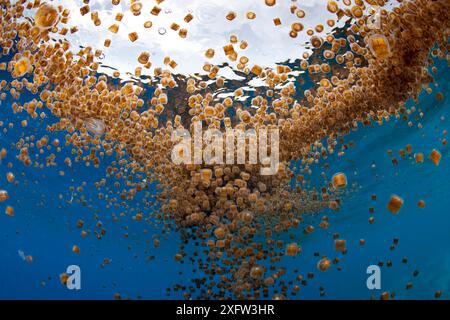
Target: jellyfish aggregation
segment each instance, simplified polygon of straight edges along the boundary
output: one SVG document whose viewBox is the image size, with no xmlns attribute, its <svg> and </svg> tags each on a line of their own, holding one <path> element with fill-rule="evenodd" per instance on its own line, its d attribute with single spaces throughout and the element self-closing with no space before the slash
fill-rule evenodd
<svg viewBox="0 0 450 320">
<path fill-rule="evenodd" d="M 182 237 L 183 244 L 175 258 L 179 263 L 189 259 L 200 276 L 189 284 L 177 285 L 167 293 L 180 291 L 185 298 L 292 298 L 314 275 L 315 270 L 302 275 L 295 269 L 295 280 L 285 279 L 286 270 L 282 265 L 283 257 L 294 258 L 302 253 L 301 239 L 314 232 L 315 227 L 305 222 L 303 216 L 329 209 L 338 211 L 344 194 L 352 188 L 344 172 L 330 173 L 332 177 L 320 188 L 310 186 L 308 179 L 314 164 L 336 152 L 340 154 L 344 149 L 340 144 L 342 136 L 357 128 L 358 123 L 383 122 L 392 117 L 406 114 L 405 101 L 418 95 L 434 79 L 426 68 L 433 63 L 431 56 L 449 61 L 450 2 L 443 0 L 404 0 L 387 9 L 385 0 L 328 1 L 325 9 L 336 15 L 336 20 L 327 20 L 326 24 L 333 27 L 338 19 L 348 19 L 348 28 L 323 35 L 323 24 L 307 30 L 301 21 L 308 14 L 294 1 L 289 12 L 300 20 L 292 24 L 289 33 L 293 41 L 302 31 L 309 36 L 312 55 L 305 53 L 294 63 L 284 63 L 272 68 L 251 64 L 251 58 L 242 54 L 250 43 L 233 34 L 227 43 L 205 49 L 205 62 L 202 75 L 191 77 L 174 73 L 179 63 L 167 56 L 159 67 L 146 50 L 135 58 L 141 66 L 134 71 L 135 79 L 150 78 L 152 91 L 141 81 L 118 83 L 115 79 L 121 76 L 117 70 L 110 77 L 99 72 L 102 49 L 89 46 L 77 49 L 63 36 L 77 32 L 76 21 L 70 20 L 70 11 L 52 2 L 4 0 L 1 5 L 1 33 L 2 55 L 11 59 L 0 64 L 0 71 L 11 73 L 12 81 L 1 80 L 1 99 L 9 95 L 17 102 L 22 91 L 30 92 L 34 99 L 23 104 L 12 103 L 13 111 L 27 113 L 32 119 L 44 117 L 49 112 L 59 120 L 48 126 L 49 135 L 56 131 L 66 132 L 64 147 L 71 148 L 73 157 L 64 158 L 64 164 L 70 168 L 73 161 L 92 163 L 96 169 L 105 155 L 117 157 L 106 170 L 118 197 L 106 197 L 102 190 L 108 188 L 106 178 L 96 183 L 99 198 L 133 212 L 133 220 L 140 223 L 159 222 L 164 232 L 175 232 Z M 280 165 L 275 175 L 261 175 L 260 164 L 174 164 L 171 158 L 174 131 L 182 128 L 192 132 L 197 123 L 203 123 L 203 130 L 234 128 L 261 130 L 275 128 L 280 130 Z M 33 137 L 17 142 L 18 159 L 28 166 L 36 165 L 31 154 L 52 144 L 57 150 L 64 146 L 46 136 L 39 139 Z M 230 80 L 218 75 L 222 66 L 209 62 L 218 50 L 223 50 L 230 64 L 245 80 Z M 195 20 L 195 12 L 188 12 L 184 20 L 172 23 L 170 32 L 178 32 L 181 41 L 189 35 L 189 24 Z M 156 2 L 150 13 L 143 12 L 140 1 L 132 0 L 128 9 L 135 15 L 158 16 L 161 11 L 161 0 Z M 325 272 L 339 263 L 340 259 L 317 255 L 317 271 Z M 94 27 L 101 24 L 101 15 L 89 7 L 89 0 L 85 0 L 79 10 L 82 15 L 90 14 Z M 124 14 L 118 14 L 103 45 L 109 47 L 120 28 Z M 224 14 L 222 18 L 232 24 L 235 19 L 258 19 L 253 10 L 241 15 L 233 11 Z M 148 205 L 143 211 L 134 212 L 132 201 L 138 193 L 143 193 Z M 386 208 L 397 214 L 404 202 L 399 196 L 392 196 Z M 277 16 L 277 0 L 266 0 L 261 3 L 274 10 L 274 28 L 284 23 Z M 346 240 L 336 235 L 334 242 L 337 256 L 347 252 Z M 253 88 L 255 93 L 244 101 L 246 89 L 252 79 L 259 79 L 265 85 Z M 106 234 L 106 226 L 98 221 L 94 235 L 100 239 Z M 373 15 L 372 5 L 379 8 L 379 26 L 369 25 Z M 428 159 L 438 166 L 441 156 L 434 148 Z M 326 230 L 330 225 L 328 218 L 322 215 L 318 227 Z M 0 202 L 11 201 L 7 190 L 0 190 Z M 139 30 L 127 35 L 132 43 L 139 39 Z M 150 194 L 147 190 L 151 183 L 157 183 L 158 193 Z M 302 87 L 306 78 L 313 80 L 312 88 Z M 293 81 L 291 74 L 294 70 L 305 71 Z M 425 161 L 423 154 L 415 153 L 415 161 Z M 8 205 L 6 215 L 14 216 L 14 208 Z M 152 28 L 153 24 L 149 19 L 142 28 Z M 53 153 L 47 160 L 47 164 L 56 161 Z M 82 185 L 70 192 L 84 192 Z M 80 253 L 80 247 L 73 245 L 73 253 Z M 86 230 L 81 230 L 81 237 L 90 236 Z M 8 151 L 2 150 L 0 157 L 5 158 Z M 121 0 L 112 0 L 112 5 L 119 5 Z M 231 93 L 222 99 L 218 93 Z M 76 228 L 84 229 L 81 219 Z M 159 246 L 159 240 L 154 238 L 154 247 Z M 186 249 L 189 245 L 194 247 L 194 253 Z M 124 212 L 117 220 L 127 218 Z M 23 19 L 33 13 L 33 19 Z"/>
</svg>

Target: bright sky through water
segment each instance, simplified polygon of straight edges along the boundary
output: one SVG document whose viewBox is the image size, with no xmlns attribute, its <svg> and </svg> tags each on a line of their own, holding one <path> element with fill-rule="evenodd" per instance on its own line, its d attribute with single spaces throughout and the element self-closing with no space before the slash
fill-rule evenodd
<svg viewBox="0 0 450 320">
<path fill-rule="evenodd" d="M 237 35 L 239 43 L 234 45 L 239 57 L 245 54 L 250 60 L 248 65 L 274 66 L 276 62 L 299 58 L 305 50 L 304 43 L 309 40 L 305 30 L 321 23 L 326 29 L 320 34 L 324 36 L 331 28 L 324 23 L 335 16 L 326 10 L 327 0 L 315 0 L 301 1 L 279 0 L 274 7 L 266 6 L 263 0 L 166 0 L 159 5 L 162 9 L 158 17 L 150 14 L 151 9 L 156 5 L 156 1 L 142 1 L 143 7 L 139 16 L 134 16 L 130 9 L 130 1 L 122 0 L 119 5 L 113 6 L 110 0 L 90 0 L 90 11 L 98 11 L 101 25 L 96 27 L 91 19 L 91 13 L 81 16 L 80 9 L 84 4 L 81 0 L 64 0 L 52 2 L 70 8 L 70 25 L 78 25 L 79 31 L 71 36 L 70 32 L 67 37 L 74 46 L 91 46 L 95 49 L 102 49 L 104 53 L 103 64 L 116 68 L 123 74 L 134 71 L 139 65 L 137 58 L 142 51 L 150 51 L 151 70 L 143 68 L 142 75 L 153 74 L 153 67 L 164 67 L 163 62 L 165 55 L 178 62 L 175 73 L 189 74 L 201 72 L 203 64 L 207 61 L 214 64 L 229 62 L 223 51 L 223 46 L 229 43 L 230 35 Z M 306 28 L 294 39 L 288 35 L 293 22 L 301 22 Z M 177 32 L 170 29 L 170 25 L 175 22 L 188 30 L 187 38 L 182 39 Z M 306 12 L 306 16 L 301 19 L 291 13 L 290 8 L 293 3 Z M 210 60 L 206 59 L 204 53 L 209 48 L 215 49 L 215 57 Z M 133 43 L 127 38 L 130 32 L 138 32 L 139 39 Z M 228 21 L 225 17 L 230 10 L 236 12 L 238 16 L 232 21 Z M 114 22 L 120 26 L 117 34 L 111 33 L 108 29 Z M 256 12 L 256 19 L 250 20 L 245 17 L 248 11 Z M 183 19 L 190 12 L 195 18 L 189 23 L 185 23 Z M 248 47 L 244 50 L 239 49 L 240 40 L 248 41 Z M 110 38 L 112 42 L 110 48 L 104 48 L 103 43 L 106 38 Z M 123 12 L 124 16 L 121 22 L 114 21 L 118 12 Z M 280 18 L 282 23 L 279 27 L 274 25 L 273 18 Z M 149 20 L 154 24 L 148 29 L 144 28 L 144 22 Z M 106 71 L 103 67 L 100 71 Z"/>
</svg>

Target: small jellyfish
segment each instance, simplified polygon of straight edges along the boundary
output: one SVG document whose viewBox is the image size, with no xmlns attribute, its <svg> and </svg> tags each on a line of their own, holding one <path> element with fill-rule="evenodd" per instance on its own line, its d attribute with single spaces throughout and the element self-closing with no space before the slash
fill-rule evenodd
<svg viewBox="0 0 450 320">
<path fill-rule="evenodd" d="M 13 76 L 17 77 L 21 77 L 28 73 L 30 70 L 31 72 L 32 66 L 30 61 L 27 57 L 23 57 L 17 61 L 14 66 Z"/>
<path fill-rule="evenodd" d="M 59 17 L 59 15 L 57 9 L 53 6 L 49 4 L 45 3 L 43 3 L 36 12 L 35 17 L 35 25 L 41 28 L 46 29 L 53 27 L 56 23 Z"/>
<path fill-rule="evenodd" d="M 14 208 L 10 206 L 7 206 L 5 210 L 5 214 L 11 217 L 15 216 L 14 215 Z"/>
<path fill-rule="evenodd" d="M 403 199 L 396 195 L 392 195 L 387 206 L 388 210 L 392 212 L 393 214 L 397 214 L 401 208 L 403 204 Z"/>
<path fill-rule="evenodd" d="M 344 253 L 342 252 L 346 252 L 347 248 L 346 250 L 346 240 L 340 239 L 336 239 L 335 242 L 335 250 Z"/>
<path fill-rule="evenodd" d="M 161 26 L 158 30 L 158 32 L 160 35 L 164 35 L 166 33 L 166 29 L 162 27 Z"/>
<path fill-rule="evenodd" d="M 75 245 L 73 245 L 72 250 L 73 253 L 78 254 L 80 253 L 80 249 L 79 246 Z"/>
<path fill-rule="evenodd" d="M 378 59 L 384 59 L 390 56 L 390 47 L 388 39 L 383 35 L 379 34 L 375 34 L 370 37 L 368 43 L 371 53 Z"/>
<path fill-rule="evenodd" d="M 291 243 L 287 245 L 286 250 L 286 256 L 296 256 L 299 252 L 300 254 L 301 249 L 300 248 L 297 244 L 298 243 Z"/>
<path fill-rule="evenodd" d="M 429 159 L 437 166 L 439 165 L 441 158 L 441 154 L 438 150 L 434 149 L 433 149 L 429 156 Z"/>
<path fill-rule="evenodd" d="M 324 257 L 317 263 L 317 269 L 318 269 L 323 272 L 326 272 L 329 268 L 331 266 L 331 262 L 328 258 Z"/>
<path fill-rule="evenodd" d="M 425 201 L 421 199 L 421 200 L 418 201 L 418 207 L 420 208 L 424 208 L 425 206 Z"/>
<path fill-rule="evenodd" d="M 259 279 L 263 277 L 264 271 L 262 267 L 260 266 L 255 266 L 251 268 L 250 272 L 250 276 L 254 279 Z"/>
<path fill-rule="evenodd" d="M 380 297 L 381 300 L 388 300 L 390 299 L 390 295 L 389 292 L 383 292 Z"/>
<path fill-rule="evenodd" d="M 128 34 L 128 37 L 131 42 L 134 42 L 138 40 L 138 34 L 136 32 L 132 32 Z"/>
<path fill-rule="evenodd" d="M 218 227 L 220 228 L 215 229 L 214 234 L 218 239 L 223 239 L 225 236 L 225 231 L 222 227 Z"/>
<path fill-rule="evenodd" d="M 61 273 L 59 277 L 60 278 L 60 282 L 62 285 L 66 285 L 69 278 L 69 275 L 68 274 L 64 272 L 65 273 Z"/>
<path fill-rule="evenodd" d="M 0 190 L 0 202 L 3 202 L 9 199 L 9 195 L 7 191 L 5 190 Z"/>
<path fill-rule="evenodd" d="M 226 19 L 230 21 L 234 20 L 236 17 L 237 16 L 235 12 L 232 11 L 230 12 L 226 15 Z"/>
<path fill-rule="evenodd" d="M 8 172 L 6 175 L 6 178 L 9 183 L 13 183 L 15 179 L 15 177 L 13 173 L 12 172 Z"/>
<path fill-rule="evenodd" d="M 341 172 L 334 174 L 332 178 L 332 183 L 334 188 L 337 189 L 343 188 L 347 186 L 347 178 L 345 174 Z"/>
<path fill-rule="evenodd" d="M 414 158 L 416 162 L 417 163 L 423 163 L 424 159 L 424 157 L 423 153 L 416 153 L 414 154 Z"/>
<path fill-rule="evenodd" d="M 84 121 L 87 130 L 91 133 L 97 136 L 101 136 L 105 133 L 106 127 L 103 121 L 99 119 L 91 118 L 90 118 Z"/>
<path fill-rule="evenodd" d="M 328 11 L 332 13 L 336 13 L 339 9 L 338 4 L 334 1 L 328 1 L 327 6 Z"/>
</svg>

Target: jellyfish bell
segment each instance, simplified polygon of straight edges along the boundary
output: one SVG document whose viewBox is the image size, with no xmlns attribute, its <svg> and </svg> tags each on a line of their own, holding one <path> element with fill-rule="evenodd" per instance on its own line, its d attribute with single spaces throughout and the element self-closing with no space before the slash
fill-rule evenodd
<svg viewBox="0 0 450 320">
<path fill-rule="evenodd" d="M 345 188 L 347 185 L 347 178 L 345 174 L 341 172 L 334 174 L 332 178 L 332 183 L 334 188 L 337 189 Z"/>
<path fill-rule="evenodd" d="M 296 256 L 301 250 L 297 243 L 290 243 L 286 248 L 286 256 Z"/>
<path fill-rule="evenodd" d="M 396 195 L 392 195 L 390 198 L 389 203 L 388 201 L 387 209 L 393 213 L 393 214 L 397 214 L 400 210 L 403 204 L 403 199 Z"/>
<path fill-rule="evenodd" d="M 331 262 L 328 258 L 324 257 L 317 263 L 317 267 L 320 271 L 325 272 L 328 270 L 331 264 Z"/>
<path fill-rule="evenodd" d="M 63 272 L 64 273 L 61 273 L 59 277 L 60 281 L 60 282 L 62 285 L 66 285 L 69 278 L 69 275 L 67 273 Z"/>
<path fill-rule="evenodd" d="M 9 199 L 9 196 L 7 191 L 5 190 L 0 190 L 0 202 L 3 202 Z"/>
<path fill-rule="evenodd" d="M 35 25 L 42 29 L 48 29 L 52 27 L 58 22 L 59 16 L 58 9 L 53 6 L 49 4 L 45 3 L 43 3 L 36 12 L 35 17 Z"/>
<path fill-rule="evenodd" d="M 254 279 L 259 279 L 263 276 L 264 272 L 263 268 L 260 266 L 255 266 L 251 268 L 250 272 L 250 276 Z"/>
<path fill-rule="evenodd" d="M 86 128 L 88 131 L 96 136 L 101 136 L 105 133 L 106 127 L 106 126 L 102 120 L 94 118 L 89 118 L 84 121 L 84 124 Z"/>
<path fill-rule="evenodd" d="M 30 61 L 27 57 L 22 57 L 14 64 L 13 75 L 15 77 L 21 77 L 28 73 L 32 70 L 32 65 Z"/>
<path fill-rule="evenodd" d="M 385 59 L 389 57 L 391 53 L 391 51 L 388 39 L 384 35 L 380 34 L 373 34 L 368 40 L 368 45 L 371 52 L 375 58 L 380 59 Z"/>
</svg>

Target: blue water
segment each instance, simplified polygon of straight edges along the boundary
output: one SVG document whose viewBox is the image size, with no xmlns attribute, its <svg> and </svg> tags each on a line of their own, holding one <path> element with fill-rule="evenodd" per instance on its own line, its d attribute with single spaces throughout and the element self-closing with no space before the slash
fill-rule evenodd
<svg viewBox="0 0 450 320">
<path fill-rule="evenodd" d="M 439 141 L 444 137 L 443 131 L 449 129 L 450 112 L 448 67 L 438 63 L 437 86 L 431 95 L 422 93 L 416 107 L 424 111 L 424 118 L 416 119 L 418 111 L 411 116 L 412 128 L 402 119 L 393 119 L 382 126 L 363 127 L 344 138 L 355 143 L 342 157 L 332 156 L 314 167 L 313 184 L 321 185 L 321 172 L 325 163 L 330 165 L 327 176 L 339 171 L 346 172 L 351 187 L 343 197 L 339 212 L 326 211 L 308 219 L 317 223 L 323 214 L 329 215 L 331 227 L 327 230 L 317 229 L 310 235 L 301 237 L 302 253 L 295 258 L 285 257 L 280 265 L 287 267 L 286 282 L 294 278 L 292 270 L 298 268 L 304 279 L 309 271 L 314 271 L 315 277 L 302 287 L 296 297 L 302 299 L 362 299 L 379 298 L 381 291 L 395 292 L 396 299 L 433 299 L 436 290 L 442 290 L 442 299 L 450 299 L 450 209 L 450 166 L 448 148 Z M 30 118 L 25 112 L 14 115 L 10 107 L 12 102 L 9 97 L 1 103 L 0 147 L 8 149 L 8 155 L 0 164 L 0 189 L 8 190 L 10 199 L 0 204 L 0 299 L 112 299 L 116 292 L 124 298 L 139 299 L 181 298 L 180 293 L 166 294 L 166 288 L 179 284 L 190 285 L 189 279 L 195 276 L 191 270 L 195 267 L 186 258 L 184 265 L 174 261 L 180 241 L 176 231 L 161 241 L 160 247 L 154 249 L 153 238 L 161 232 L 159 227 L 132 220 L 130 216 L 116 223 L 110 215 L 119 216 L 124 208 L 106 207 L 106 202 L 98 198 L 94 183 L 105 177 L 106 168 L 113 158 L 104 157 L 99 168 L 87 167 L 84 162 L 73 162 L 72 169 L 65 166 L 62 160 L 70 154 L 70 148 L 64 148 L 57 156 L 57 166 L 40 168 L 26 167 L 15 158 L 18 152 L 14 145 L 21 137 L 50 135 L 50 140 L 57 138 L 64 144 L 64 133 L 48 133 L 44 128 L 56 120 L 50 116 L 43 120 Z M 70 265 L 78 265 L 81 269 L 81 290 L 69 290 L 59 282 L 59 276 Z M 366 285 L 366 268 L 381 261 L 385 262 L 381 272 L 381 290 L 369 290 Z M 325 273 L 320 273 L 315 266 L 320 257 L 314 257 L 314 252 L 341 260 L 337 266 L 333 266 Z M 410 157 L 400 158 L 397 153 L 409 143 L 413 145 L 413 152 L 423 152 L 426 158 L 424 164 L 418 164 Z M 391 194 L 397 194 L 405 200 L 399 215 L 392 214 L 385 208 Z M 347 241 L 348 254 L 335 253 L 332 236 L 336 231 Z M 77 187 L 86 184 L 82 193 L 86 199 L 92 198 L 86 207 L 79 203 L 80 193 L 71 194 L 69 186 Z M 426 156 L 435 148 L 441 151 L 443 157 L 439 166 L 433 165 Z M 107 231 L 100 241 L 94 235 L 96 221 L 95 214 Z M 84 228 L 92 231 L 86 238 L 82 238 L 76 224 L 78 218 L 85 221 Z M 17 185 L 7 183 L 5 175 L 10 171 L 15 174 Z M 7 204 L 15 208 L 14 218 L 3 214 Z M 34 257 L 31 264 L 20 258 L 19 250 Z M 375 224 L 369 224 L 369 207 L 374 207 Z M 144 208 L 139 197 L 129 204 L 134 208 Z M 388 150 L 400 161 L 397 167 L 393 165 Z M 436 101 L 435 92 L 444 92 L 444 101 Z M 396 236 L 400 242 L 392 252 L 389 248 Z M 74 243 L 81 248 L 80 254 L 71 253 Z M 421 198 L 427 203 L 424 209 L 418 208 L 417 203 Z M 19 122 L 28 119 L 28 127 L 22 128 Z M 414 283 L 411 290 L 404 289 L 408 281 Z M 326 296 L 320 297 L 320 286 L 325 288 Z M 363 237 L 366 241 L 366 246 L 359 246 L 358 242 Z M 40 156 L 39 161 L 44 163 L 48 152 Z M 377 201 L 370 200 L 372 193 L 377 195 Z M 26 101 L 31 96 L 23 95 L 20 100 Z M 3 131 L 11 121 L 13 128 Z M 105 257 L 111 261 L 102 267 Z M 412 276 L 415 270 L 420 271 L 417 277 Z M 65 171 L 64 177 L 57 174 L 61 170 Z M 392 268 L 386 265 L 388 260 L 392 261 Z M 408 262 L 401 262 L 407 256 Z"/>
</svg>

